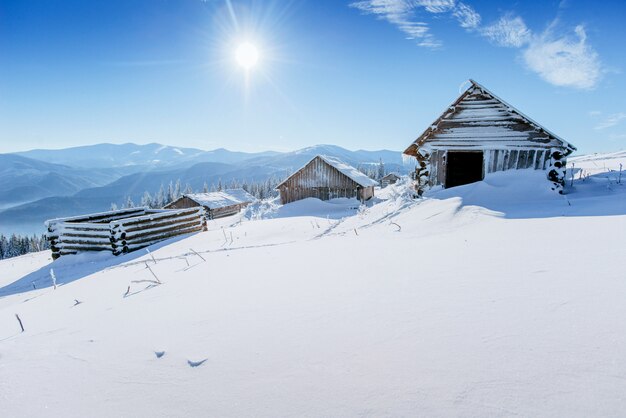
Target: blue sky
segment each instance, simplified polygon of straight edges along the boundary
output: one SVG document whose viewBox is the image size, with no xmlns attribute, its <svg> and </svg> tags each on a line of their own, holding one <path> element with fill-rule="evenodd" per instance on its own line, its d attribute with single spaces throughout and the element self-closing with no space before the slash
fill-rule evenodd
<svg viewBox="0 0 626 418">
<path fill-rule="evenodd" d="M 291 150 L 319 143 L 332 143 L 352 149 L 405 149 L 458 95 L 464 81 L 471 77 L 540 123 L 578 147 L 580 153 L 624 150 L 626 142 L 626 56 L 623 52 L 626 30 L 621 18 L 626 15 L 626 3 L 621 2 L 438 0 L 263 0 L 126 0 L 94 1 L 0 0 L 0 153 L 36 148 L 59 148 L 103 142 L 155 142 L 208 149 L 223 147 L 239 151 Z M 259 64 L 248 72 L 237 65 L 234 57 L 237 46 L 246 40 L 255 44 L 260 52 Z"/>
</svg>

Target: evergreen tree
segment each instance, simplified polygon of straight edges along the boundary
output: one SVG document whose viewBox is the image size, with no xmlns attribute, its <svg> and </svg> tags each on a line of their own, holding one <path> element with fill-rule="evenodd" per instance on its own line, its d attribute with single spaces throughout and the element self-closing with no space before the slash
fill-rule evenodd
<svg viewBox="0 0 626 418">
<path fill-rule="evenodd" d="M 143 196 L 141 200 L 141 206 L 143 207 L 147 207 L 151 208 L 153 205 L 153 199 L 151 195 L 148 191 L 145 191 Z"/>
<path fill-rule="evenodd" d="M 164 201 L 164 205 L 166 205 L 170 203 L 174 200 L 175 200 L 174 193 L 174 188 L 173 183 L 174 182 L 170 181 L 167 192 L 166 197 Z"/>
<path fill-rule="evenodd" d="M 179 179 L 177 179 L 175 186 L 174 193 L 172 201 L 178 199 L 181 195 L 181 180 Z"/>
<path fill-rule="evenodd" d="M 382 159 L 383 158 L 379 159 L 379 163 L 378 167 L 377 178 L 379 180 L 384 177 L 386 173 L 384 163 L 383 164 Z"/>
<path fill-rule="evenodd" d="M 153 203 L 153 206 L 157 208 L 162 208 L 165 204 L 165 192 L 163 184 L 161 184 L 160 188 Z"/>
</svg>

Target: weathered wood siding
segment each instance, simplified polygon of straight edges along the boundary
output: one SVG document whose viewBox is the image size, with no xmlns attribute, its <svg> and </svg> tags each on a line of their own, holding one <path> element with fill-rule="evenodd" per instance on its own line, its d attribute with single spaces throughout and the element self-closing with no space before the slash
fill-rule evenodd
<svg viewBox="0 0 626 418">
<path fill-rule="evenodd" d="M 550 149 L 557 147 L 563 147 L 561 143 L 542 130 L 526 122 L 524 118 L 510 109 L 504 104 L 477 88 L 470 91 L 444 114 L 433 127 L 423 145 L 431 149 L 431 185 L 443 185 L 446 181 L 446 159 L 448 151 L 482 151 L 484 158 L 483 174 L 514 169 L 545 169 L 548 165 Z"/>
<path fill-rule="evenodd" d="M 506 149 L 502 150 L 483 150 L 483 175 L 500 171 L 520 169 L 536 169 L 543 170 L 547 169 L 550 159 L 550 151 L 545 149 L 533 150 L 515 150 Z M 444 185 L 446 181 L 446 170 L 447 150 L 437 150 L 431 154 L 431 168 L 430 185 Z M 479 149 L 473 149 L 476 151 L 482 151 Z"/>
<path fill-rule="evenodd" d="M 493 150 L 519 149 L 523 150 L 538 149 L 548 150 L 555 147 L 563 147 L 561 143 L 546 132 L 528 123 L 523 116 L 515 112 L 500 101 L 478 88 L 473 88 L 458 102 L 452 106 L 448 110 L 433 126 L 428 136 L 428 146 L 433 149 L 458 150 L 488 149 Z"/>
<path fill-rule="evenodd" d="M 355 198 L 366 200 L 373 196 L 374 192 L 374 186 L 363 188 L 347 176 L 318 157 L 317 157 L 301 169 L 285 182 L 279 186 L 281 200 L 283 204 L 311 197 L 317 198 L 323 200 L 342 197 Z"/>
</svg>

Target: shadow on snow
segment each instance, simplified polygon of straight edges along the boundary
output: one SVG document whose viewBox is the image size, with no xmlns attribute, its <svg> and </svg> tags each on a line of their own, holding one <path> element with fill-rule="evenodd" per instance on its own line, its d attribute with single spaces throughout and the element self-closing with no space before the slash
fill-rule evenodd
<svg viewBox="0 0 626 418">
<path fill-rule="evenodd" d="M 108 268 L 114 267 L 147 255 L 147 250 L 153 251 L 191 236 L 187 234 L 172 238 L 130 253 L 116 256 L 107 251 L 99 252 L 88 252 L 64 256 L 29 274 L 5 286 L 0 289 L 0 297 L 42 289 L 48 288 L 53 286 L 50 270 L 53 269 L 56 278 L 57 286 L 64 285 L 80 279 Z"/>
</svg>

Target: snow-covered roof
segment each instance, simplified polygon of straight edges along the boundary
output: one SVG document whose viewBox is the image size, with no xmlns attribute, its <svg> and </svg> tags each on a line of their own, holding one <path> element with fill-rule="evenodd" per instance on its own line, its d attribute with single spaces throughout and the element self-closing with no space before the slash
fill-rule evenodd
<svg viewBox="0 0 626 418">
<path fill-rule="evenodd" d="M 391 172 L 387 174 L 382 178 L 385 179 L 391 177 L 395 177 L 399 178 L 403 176 L 397 172 Z"/>
<path fill-rule="evenodd" d="M 210 209 L 215 209 L 245 203 L 250 203 L 257 199 L 243 189 L 229 189 L 221 191 L 205 193 L 201 193 L 185 194 L 184 196 L 192 200 L 202 206 L 208 207 Z"/>
<path fill-rule="evenodd" d="M 301 168 L 292 174 L 280 183 L 277 187 L 279 187 L 317 158 L 321 159 L 329 165 L 333 167 L 356 183 L 363 187 L 375 186 L 379 183 L 372 179 L 352 166 L 338 159 L 338 158 L 325 155 L 317 155 L 309 161 Z"/>
</svg>

